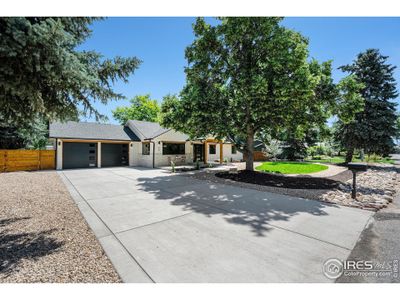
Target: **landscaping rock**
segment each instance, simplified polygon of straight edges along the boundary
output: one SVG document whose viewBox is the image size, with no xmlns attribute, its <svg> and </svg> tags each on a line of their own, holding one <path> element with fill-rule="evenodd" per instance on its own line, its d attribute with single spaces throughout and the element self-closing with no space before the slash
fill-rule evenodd
<svg viewBox="0 0 400 300">
<path fill-rule="evenodd" d="M 377 165 L 372 167 L 365 172 L 357 174 L 357 188 L 356 199 L 351 199 L 352 179 L 343 184 L 340 184 L 337 188 L 322 195 L 320 200 L 327 202 L 376 211 L 385 207 L 392 201 L 395 194 L 396 185 L 398 181 L 398 178 L 396 170 L 392 165 Z"/>
</svg>

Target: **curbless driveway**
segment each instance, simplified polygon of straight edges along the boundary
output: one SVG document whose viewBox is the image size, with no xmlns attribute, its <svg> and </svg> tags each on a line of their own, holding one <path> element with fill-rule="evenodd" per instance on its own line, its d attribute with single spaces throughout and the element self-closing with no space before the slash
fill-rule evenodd
<svg viewBox="0 0 400 300">
<path fill-rule="evenodd" d="M 346 259 L 373 213 L 367 211 L 326 204 L 316 201 L 297 198 L 197 180 L 183 175 L 170 174 L 158 169 L 132 168 L 105 168 L 99 169 L 66 170 L 59 172 L 78 206 L 123 280 L 127 282 L 330 282 L 322 273 L 323 263 L 330 258 Z"/>
</svg>

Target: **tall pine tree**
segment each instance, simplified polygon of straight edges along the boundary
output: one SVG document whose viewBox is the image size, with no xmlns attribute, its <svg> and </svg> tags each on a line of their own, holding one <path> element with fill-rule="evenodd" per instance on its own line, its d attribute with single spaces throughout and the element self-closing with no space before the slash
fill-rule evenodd
<svg viewBox="0 0 400 300">
<path fill-rule="evenodd" d="M 350 161 L 355 148 L 363 149 L 368 154 L 374 153 L 382 155 L 388 155 L 393 148 L 394 144 L 393 139 L 396 135 L 396 103 L 392 101 L 398 96 L 396 88 L 396 83 L 393 74 L 396 67 L 387 63 L 388 56 L 383 56 L 377 49 L 369 49 L 357 55 L 357 59 L 351 64 L 339 68 L 344 71 L 356 76 L 357 81 L 364 85 L 360 93 L 365 102 L 364 110 L 358 113 L 355 118 L 355 122 L 348 124 L 341 124 L 339 128 L 342 144 L 346 145 L 348 153 L 346 161 Z"/>
</svg>

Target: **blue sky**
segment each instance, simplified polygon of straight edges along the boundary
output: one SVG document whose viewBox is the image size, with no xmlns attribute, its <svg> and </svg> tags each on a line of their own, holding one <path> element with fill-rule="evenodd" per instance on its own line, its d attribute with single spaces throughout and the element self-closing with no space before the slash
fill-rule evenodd
<svg viewBox="0 0 400 300">
<path fill-rule="evenodd" d="M 143 17 L 121 18 L 113 17 L 93 24 L 93 35 L 79 48 L 89 50 L 95 50 L 101 53 L 106 57 L 121 56 L 135 56 L 143 61 L 138 70 L 131 76 L 128 85 L 121 82 L 115 83 L 115 90 L 123 94 L 129 99 L 135 95 L 150 93 L 153 99 L 161 100 L 163 96 L 169 93 L 179 93 L 185 82 L 184 69 L 186 62 L 184 56 L 185 47 L 193 41 L 192 26 L 195 18 L 174 18 L 170 17 L 158 18 Z M 358 53 L 368 48 L 379 48 L 382 54 L 389 56 L 389 63 L 400 66 L 400 39 L 398 38 L 400 30 L 400 18 L 356 17 L 352 18 L 304 17 L 287 18 L 283 21 L 283 25 L 300 32 L 309 39 L 310 56 L 320 61 L 333 59 L 334 79 L 337 81 L 345 75 L 336 68 L 351 62 Z M 110 123 L 117 123 L 112 117 L 111 111 L 116 107 L 127 105 L 128 101 L 112 101 L 105 105 L 98 103 L 94 105 L 101 113 L 107 115 Z M 396 70 L 396 80 L 400 83 L 400 70 Z"/>
</svg>

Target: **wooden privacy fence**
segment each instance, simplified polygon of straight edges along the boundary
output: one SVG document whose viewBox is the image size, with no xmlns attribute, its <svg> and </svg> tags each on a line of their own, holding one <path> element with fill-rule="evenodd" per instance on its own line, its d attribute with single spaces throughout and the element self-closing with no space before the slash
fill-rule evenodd
<svg viewBox="0 0 400 300">
<path fill-rule="evenodd" d="M 0 172 L 24 171 L 35 170 L 40 170 L 55 169 L 55 150 L 0 150 Z"/>
<path fill-rule="evenodd" d="M 266 156 L 264 152 L 260 151 L 254 151 L 253 153 L 253 157 L 254 161 L 263 161 L 267 160 L 268 157 Z M 245 153 L 243 157 L 244 159 L 245 161 L 247 156 Z"/>
</svg>

